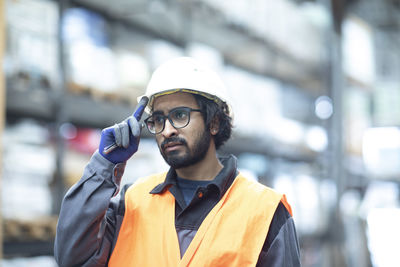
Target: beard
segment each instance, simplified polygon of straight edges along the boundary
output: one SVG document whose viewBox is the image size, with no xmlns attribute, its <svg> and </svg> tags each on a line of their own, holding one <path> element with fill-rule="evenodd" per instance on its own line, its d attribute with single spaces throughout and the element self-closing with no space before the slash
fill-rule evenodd
<svg viewBox="0 0 400 267">
<path fill-rule="evenodd" d="M 173 169 L 177 169 L 190 166 L 202 160 L 206 155 L 210 144 L 211 138 L 211 134 L 205 130 L 196 137 L 194 144 L 192 148 L 189 147 L 185 139 L 178 137 L 173 137 L 165 139 L 159 147 L 161 154 L 168 165 L 170 165 Z M 165 153 L 165 145 L 171 142 L 176 142 L 181 144 L 184 149 L 184 155 L 179 155 L 182 151 L 172 151 L 168 153 Z"/>
</svg>

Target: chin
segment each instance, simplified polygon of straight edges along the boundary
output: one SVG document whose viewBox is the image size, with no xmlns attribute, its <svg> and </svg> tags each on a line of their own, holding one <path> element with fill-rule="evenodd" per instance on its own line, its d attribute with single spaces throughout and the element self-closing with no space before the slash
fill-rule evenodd
<svg viewBox="0 0 400 267">
<path fill-rule="evenodd" d="M 187 167 L 193 164 L 192 159 L 186 155 L 178 155 L 178 153 L 172 153 L 172 152 L 167 155 L 169 156 L 164 157 L 165 160 L 167 164 L 171 167 L 175 169 L 184 168 L 182 167 Z"/>
</svg>

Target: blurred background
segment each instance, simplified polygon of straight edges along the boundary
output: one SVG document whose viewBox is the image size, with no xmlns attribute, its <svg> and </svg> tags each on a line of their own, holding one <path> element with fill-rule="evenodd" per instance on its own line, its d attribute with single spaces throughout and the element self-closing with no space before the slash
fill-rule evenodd
<svg viewBox="0 0 400 267">
<path fill-rule="evenodd" d="M 237 0 L 233 1 L 213 0 L 81 0 L 71 1 L 35 0 L 0 0 L 0 6 L 0 132 L 1 222 L 2 266 L 56 266 L 52 256 L 57 216 L 62 198 L 67 189 L 80 178 L 84 167 L 98 146 L 101 129 L 123 120 L 133 111 L 137 96 L 143 94 L 150 75 L 157 65 L 170 58 L 183 55 L 191 56 L 205 62 L 219 73 L 230 90 L 235 114 L 235 134 L 219 153 L 232 153 L 238 157 L 240 170 L 260 182 L 286 194 L 292 206 L 300 243 L 302 266 L 400 266 L 400 209 L 399 205 L 400 165 L 400 0 Z M 167 169 L 152 137 L 144 130 L 139 150 L 128 163 L 123 182 L 128 184 L 141 176 Z"/>
</svg>

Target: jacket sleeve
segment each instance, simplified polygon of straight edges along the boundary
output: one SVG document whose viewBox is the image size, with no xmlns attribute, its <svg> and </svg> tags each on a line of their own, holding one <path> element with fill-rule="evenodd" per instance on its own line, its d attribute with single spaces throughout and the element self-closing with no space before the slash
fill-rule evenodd
<svg viewBox="0 0 400 267">
<path fill-rule="evenodd" d="M 301 266 L 300 259 L 300 253 L 297 235 L 293 219 L 282 203 L 280 203 L 273 217 L 267 237 L 259 257 L 257 265 L 259 267 L 265 266 L 272 267 L 296 267 Z"/>
<path fill-rule="evenodd" d="M 106 266 L 110 254 L 113 246 L 115 236 L 123 217 L 124 208 L 122 207 L 124 203 L 120 196 L 113 198 L 118 192 L 120 182 L 125 166 L 125 162 L 115 165 L 104 158 L 96 151 L 85 169 L 82 178 L 68 191 L 63 200 L 58 222 L 54 250 L 54 255 L 57 262 L 61 267 L 75 266 Z"/>
</svg>

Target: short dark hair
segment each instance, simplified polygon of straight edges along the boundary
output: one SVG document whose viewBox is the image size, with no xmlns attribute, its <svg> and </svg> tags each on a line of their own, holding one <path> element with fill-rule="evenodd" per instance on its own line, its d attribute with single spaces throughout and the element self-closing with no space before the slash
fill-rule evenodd
<svg viewBox="0 0 400 267">
<path fill-rule="evenodd" d="M 233 126 L 232 123 L 232 118 L 228 115 L 229 109 L 226 103 L 217 104 L 216 102 L 205 97 L 197 94 L 193 94 L 198 105 L 200 110 L 202 111 L 203 117 L 205 124 L 206 130 L 210 130 L 211 124 L 216 120 L 219 124 L 219 130 L 217 134 L 213 136 L 216 148 L 217 149 L 221 147 L 231 136 Z"/>
</svg>

